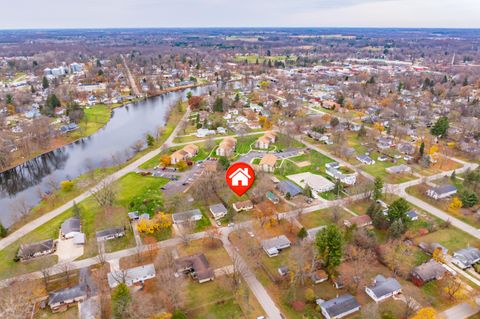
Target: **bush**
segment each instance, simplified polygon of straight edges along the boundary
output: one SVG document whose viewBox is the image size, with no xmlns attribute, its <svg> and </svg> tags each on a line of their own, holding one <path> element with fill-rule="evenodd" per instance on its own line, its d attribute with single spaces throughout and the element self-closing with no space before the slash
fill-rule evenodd
<svg viewBox="0 0 480 319">
<path fill-rule="evenodd" d="M 312 288 L 307 288 L 305 291 L 305 298 L 308 302 L 312 302 L 315 301 L 315 293 Z"/>
<path fill-rule="evenodd" d="M 60 185 L 61 189 L 66 192 L 68 192 L 72 190 L 74 186 L 74 183 L 72 181 L 68 180 L 65 180 L 60 183 Z"/>
</svg>

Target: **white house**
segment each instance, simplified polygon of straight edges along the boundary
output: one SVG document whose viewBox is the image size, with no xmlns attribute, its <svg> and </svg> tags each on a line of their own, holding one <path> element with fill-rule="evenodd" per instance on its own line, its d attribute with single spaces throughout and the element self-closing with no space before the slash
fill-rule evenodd
<svg viewBox="0 0 480 319">
<path fill-rule="evenodd" d="M 360 310 L 360 305 L 356 299 L 350 294 L 345 294 L 333 299 L 320 303 L 320 308 L 323 315 L 326 319 L 337 319 L 342 318 Z"/>
<path fill-rule="evenodd" d="M 426 194 L 430 197 L 436 199 L 436 200 L 441 199 L 443 199 L 451 196 L 457 193 L 457 189 L 455 186 L 451 185 L 444 185 L 436 187 L 427 190 Z"/>
<path fill-rule="evenodd" d="M 125 270 L 119 270 L 111 272 L 107 275 L 109 286 L 112 288 L 116 287 L 120 283 L 124 282 L 128 287 L 136 283 L 141 282 L 143 283 L 146 280 L 154 278 L 156 275 L 155 266 L 152 264 L 145 265 Z"/>
</svg>

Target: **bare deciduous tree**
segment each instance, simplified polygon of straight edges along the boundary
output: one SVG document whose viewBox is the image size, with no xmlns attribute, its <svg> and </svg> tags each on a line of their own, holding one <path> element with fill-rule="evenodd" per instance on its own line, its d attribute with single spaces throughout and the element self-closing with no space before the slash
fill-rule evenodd
<svg viewBox="0 0 480 319">
<path fill-rule="evenodd" d="M 116 199 L 117 193 L 117 189 L 112 181 L 105 179 L 94 189 L 90 192 L 92 196 L 97 203 L 101 208 L 112 207 Z"/>
</svg>

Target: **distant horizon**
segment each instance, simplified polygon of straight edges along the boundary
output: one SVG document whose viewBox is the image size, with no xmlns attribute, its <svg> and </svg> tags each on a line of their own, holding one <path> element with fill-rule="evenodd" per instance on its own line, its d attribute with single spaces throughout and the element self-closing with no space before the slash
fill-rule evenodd
<svg viewBox="0 0 480 319">
<path fill-rule="evenodd" d="M 151 27 L 147 26 L 125 27 L 114 27 L 49 27 L 27 28 L 0 28 L 0 31 L 45 31 L 78 30 L 170 30 L 181 29 L 186 30 L 190 29 L 194 30 L 199 29 L 216 29 L 220 30 L 224 29 L 243 30 L 257 30 L 280 29 L 328 29 L 348 29 L 357 30 L 364 29 L 383 30 L 387 29 L 396 30 L 480 30 L 480 27 L 407 27 L 385 26 L 386 27 L 378 26 L 296 26 L 220 26 L 165 26 Z"/>
<path fill-rule="evenodd" d="M 140 28 L 247 28 L 251 27 L 260 28 L 270 27 L 315 28 L 331 27 L 350 28 L 408 28 L 475 29 L 480 28 L 480 2 L 476 0 L 302 0 L 244 0 L 240 3 L 229 0 L 84 0 L 51 0 L 44 2 L 29 0 L 17 0 L 8 3 L 8 14 L 4 15 L 0 21 L 0 30 L 73 29 Z"/>
</svg>

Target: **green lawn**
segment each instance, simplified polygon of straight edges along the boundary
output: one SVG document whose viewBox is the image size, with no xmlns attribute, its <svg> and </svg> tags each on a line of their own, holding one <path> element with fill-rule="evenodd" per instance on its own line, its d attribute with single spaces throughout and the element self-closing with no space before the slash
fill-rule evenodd
<svg viewBox="0 0 480 319">
<path fill-rule="evenodd" d="M 307 229 L 330 224 L 334 222 L 333 213 L 333 208 L 324 209 L 310 213 L 302 215 L 299 221 L 303 226 Z M 339 208 L 338 210 L 339 214 L 339 220 L 347 219 L 353 216 L 343 209 Z"/>
<path fill-rule="evenodd" d="M 285 176 L 299 173 L 308 172 L 324 175 L 326 178 L 325 171 L 325 163 L 335 162 L 332 159 L 320 153 L 313 150 L 310 150 L 308 153 L 298 156 L 290 158 L 284 161 L 282 167 L 276 169 L 275 173 Z M 295 164 L 296 163 L 304 162 L 305 161 L 310 162 L 310 165 L 304 167 L 300 167 Z"/>
<path fill-rule="evenodd" d="M 244 62 L 245 60 L 250 64 L 255 64 L 258 58 L 258 63 L 261 64 L 265 61 L 271 60 L 273 62 L 272 63 L 276 61 L 281 61 L 296 62 L 297 58 L 296 56 L 290 56 L 287 58 L 288 57 L 283 55 L 281 56 L 269 56 L 249 55 L 239 55 L 235 56 L 235 61 L 238 62 Z"/>
<path fill-rule="evenodd" d="M 93 257 L 97 254 L 96 236 L 96 231 L 106 228 L 116 226 L 129 226 L 129 222 L 127 214 L 130 201 L 137 196 L 141 196 L 149 200 L 155 198 L 161 201 L 161 193 L 158 188 L 166 183 L 166 179 L 150 177 L 143 177 L 134 173 L 130 173 L 121 179 L 116 183 L 118 190 L 117 207 L 105 211 L 100 209 L 92 197 L 86 199 L 78 204 L 81 211 L 80 214 L 82 229 L 86 236 L 86 243 L 83 258 Z M 66 218 L 73 216 L 73 212 L 71 208 L 60 215 L 43 225 L 37 228 L 6 248 L 0 251 L 0 278 L 4 278 L 23 273 L 39 270 L 43 264 L 50 265 L 56 264 L 57 256 L 49 256 L 23 263 L 13 261 L 19 246 L 23 243 L 29 243 L 52 238 L 57 238 L 60 226 Z M 105 247 L 107 252 L 128 248 L 134 246 L 134 239 L 131 231 L 127 231 L 127 237 L 116 239 L 107 242 Z"/>
<path fill-rule="evenodd" d="M 260 137 L 264 135 L 260 133 L 260 134 L 251 135 L 240 137 L 237 138 L 237 142 L 235 150 L 236 154 L 247 154 L 251 149 L 252 146 L 253 148 L 255 141 Z"/>
<path fill-rule="evenodd" d="M 79 129 L 68 133 L 71 138 L 76 139 L 92 135 L 105 125 L 110 120 L 111 114 L 111 107 L 103 104 L 98 104 L 87 109 L 86 107 L 84 110 L 85 114 L 85 118 L 79 123 Z"/>
</svg>

